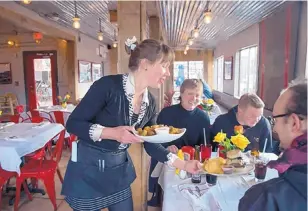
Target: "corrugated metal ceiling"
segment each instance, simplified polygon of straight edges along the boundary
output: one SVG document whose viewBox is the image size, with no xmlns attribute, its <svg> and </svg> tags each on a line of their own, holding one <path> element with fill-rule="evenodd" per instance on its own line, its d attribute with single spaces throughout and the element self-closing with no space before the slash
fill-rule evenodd
<svg viewBox="0 0 308 211">
<path fill-rule="evenodd" d="M 80 21 L 81 26 L 79 31 L 97 39 L 97 33 L 99 30 L 99 18 L 101 18 L 101 24 L 104 35 L 105 42 L 110 43 L 114 40 L 114 35 L 116 26 L 109 22 L 109 9 L 116 9 L 116 1 L 77 1 L 77 12 L 81 20 Z M 56 0 L 52 1 L 32 1 L 30 5 L 25 5 L 19 1 L 15 2 L 18 3 L 37 13 L 41 16 L 55 21 L 54 17 L 57 16 L 58 18 L 57 23 L 69 28 L 73 29 L 72 24 L 72 19 L 75 13 L 74 10 L 74 1 L 67 1 Z"/>
<path fill-rule="evenodd" d="M 168 42 L 172 47 L 179 48 L 184 48 L 187 42 L 187 39 L 191 36 L 191 32 L 197 24 L 200 32 L 199 38 L 195 40 L 194 45 L 190 48 L 213 48 L 219 41 L 228 39 L 232 35 L 236 34 L 252 25 L 261 21 L 265 17 L 271 14 L 279 6 L 285 2 L 283 1 L 168 1 L 166 0 L 157 2 L 165 33 L 165 36 Z M 203 20 L 203 14 L 207 7 L 212 11 L 212 21 L 210 24 L 206 24 Z"/>
<path fill-rule="evenodd" d="M 190 48 L 213 48 L 219 41 L 228 39 L 232 35 L 236 34 L 254 24 L 259 22 L 265 17 L 269 15 L 285 1 L 187 1 L 181 1 L 165 0 L 156 2 L 159 16 L 162 20 L 164 34 L 168 44 L 175 48 L 184 48 L 187 42 L 187 39 L 191 36 L 191 32 L 197 24 L 200 32 L 199 38 L 195 39 L 194 45 Z M 81 26 L 80 31 L 96 39 L 99 28 L 99 23 L 98 19 L 101 18 L 105 41 L 111 43 L 114 39 L 114 31 L 117 27 L 109 22 L 109 10 L 114 10 L 117 6 L 117 1 L 77 1 L 77 10 L 81 20 Z M 25 5 L 19 1 L 16 2 L 32 10 L 46 18 L 52 19 L 56 14 L 58 18 L 57 22 L 66 27 L 72 28 L 72 19 L 74 16 L 74 1 L 64 1 L 56 0 L 54 1 L 32 1 L 30 5 Z M 212 11 L 213 17 L 211 24 L 204 23 L 203 18 L 203 13 L 207 7 Z"/>
</svg>

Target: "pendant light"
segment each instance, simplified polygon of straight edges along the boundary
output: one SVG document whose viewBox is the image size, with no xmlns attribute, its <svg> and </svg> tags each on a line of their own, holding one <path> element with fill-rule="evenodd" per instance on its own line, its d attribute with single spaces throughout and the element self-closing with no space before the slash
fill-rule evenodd
<svg viewBox="0 0 308 211">
<path fill-rule="evenodd" d="M 77 13 L 77 5 L 76 1 L 74 1 L 75 15 L 73 19 L 72 18 L 73 22 L 73 26 L 75 29 L 79 29 L 80 27 L 80 18 Z"/>
<path fill-rule="evenodd" d="M 101 18 L 99 18 L 99 26 L 98 39 L 99 41 L 103 41 L 103 33 L 101 29 Z"/>
<path fill-rule="evenodd" d="M 207 25 L 208 24 L 212 21 L 212 14 L 211 10 L 206 10 L 204 14 L 204 21 Z"/>
<path fill-rule="evenodd" d="M 113 47 L 116 48 L 117 48 L 117 43 L 116 30 L 114 30 L 114 38 Z"/>
</svg>

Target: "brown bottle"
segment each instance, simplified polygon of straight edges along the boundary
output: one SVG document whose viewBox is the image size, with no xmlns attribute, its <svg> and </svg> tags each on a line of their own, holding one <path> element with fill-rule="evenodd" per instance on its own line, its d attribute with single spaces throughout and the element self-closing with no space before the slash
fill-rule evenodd
<svg viewBox="0 0 308 211">
<path fill-rule="evenodd" d="M 192 175 L 191 179 L 192 183 L 201 183 L 201 177 L 200 173 L 195 173 L 197 174 L 192 174 Z M 201 159 L 200 152 L 200 148 L 199 146 L 195 146 L 195 149 L 194 160 L 196 160 L 200 161 Z"/>
</svg>

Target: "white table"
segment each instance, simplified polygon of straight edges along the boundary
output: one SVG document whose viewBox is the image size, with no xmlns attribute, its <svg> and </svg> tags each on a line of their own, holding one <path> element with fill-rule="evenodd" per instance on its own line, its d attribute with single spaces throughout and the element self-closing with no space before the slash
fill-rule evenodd
<svg viewBox="0 0 308 211">
<path fill-rule="evenodd" d="M 165 164 L 159 178 L 159 183 L 164 191 L 163 204 L 162 211 L 177 211 L 181 210 L 190 211 L 214 211 L 218 210 L 227 211 L 238 211 L 238 206 L 239 200 L 243 197 L 244 193 L 253 185 L 256 184 L 254 174 L 250 175 L 241 176 L 233 177 L 218 177 L 216 186 L 211 186 L 207 191 L 197 203 L 190 198 L 185 197 L 180 191 L 184 186 L 180 184 L 186 184 L 191 187 L 192 187 L 191 179 L 190 178 L 183 180 L 179 178 L 180 177 L 175 174 L 175 170 L 170 168 Z M 220 208 L 216 209 L 210 208 L 207 205 L 208 209 L 201 208 L 196 206 L 198 203 L 205 204 L 213 203 L 214 200 L 218 203 Z M 278 172 L 273 169 L 267 169 L 267 172 L 265 180 L 268 180 L 273 178 L 278 177 Z M 267 152 L 265 156 L 272 160 L 277 159 L 277 155 Z M 205 178 L 203 175 L 201 183 L 205 183 Z M 191 205 L 194 204 L 194 207 Z"/>
<path fill-rule="evenodd" d="M 22 161 L 21 158 L 26 155 L 35 151 L 43 147 L 54 137 L 65 128 L 60 124 L 50 123 L 48 122 L 43 124 L 26 123 L 22 123 L 16 124 L 6 127 L 0 130 L 0 164 L 3 169 L 9 171 L 20 173 L 20 165 Z"/>
</svg>

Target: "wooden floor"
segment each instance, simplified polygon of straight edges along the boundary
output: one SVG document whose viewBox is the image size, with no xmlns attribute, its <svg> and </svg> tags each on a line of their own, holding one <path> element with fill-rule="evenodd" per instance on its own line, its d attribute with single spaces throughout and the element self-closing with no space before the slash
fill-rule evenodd
<svg viewBox="0 0 308 211">
<path fill-rule="evenodd" d="M 20 202 L 19 205 L 19 211 L 38 211 L 42 210 L 47 211 L 53 211 L 53 207 L 49 199 L 47 194 L 44 196 L 40 194 L 34 194 L 33 197 L 33 201 L 29 201 L 27 197 L 22 197 Z M 59 179 L 56 174 L 55 180 L 56 186 L 57 201 L 58 209 L 57 211 L 70 211 L 72 210 L 64 200 L 64 196 L 60 195 L 62 185 Z M 8 204 L 9 198 L 14 194 L 13 190 L 12 192 L 3 195 L 1 209 L 0 210 L 5 211 L 13 211 L 13 206 L 9 206 Z M 64 176 L 68 159 L 69 159 L 70 155 L 69 151 L 65 150 L 63 153 L 61 161 L 59 166 L 62 174 Z M 161 211 L 161 209 L 160 208 L 148 207 L 148 211 Z M 39 182 L 39 188 L 44 188 L 44 187 L 41 182 L 40 184 Z M 12 178 L 12 181 L 10 182 L 13 187 L 15 182 Z M 107 209 L 102 210 L 107 211 Z"/>
</svg>

